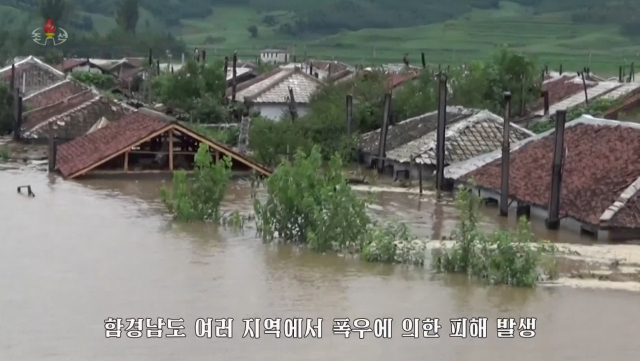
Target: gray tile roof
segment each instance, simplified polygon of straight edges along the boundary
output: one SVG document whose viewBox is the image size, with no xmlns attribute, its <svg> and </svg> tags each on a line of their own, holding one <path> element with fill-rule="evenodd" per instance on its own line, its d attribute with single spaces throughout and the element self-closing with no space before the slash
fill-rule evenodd
<svg viewBox="0 0 640 361">
<path fill-rule="evenodd" d="M 315 92 L 323 83 L 314 77 L 304 73 L 297 68 L 289 70 L 282 70 L 275 72 L 270 76 L 247 87 L 237 92 L 236 99 L 240 101 L 246 99 L 256 103 L 286 103 L 289 95 L 289 87 L 293 88 L 296 103 L 308 103 Z"/>
<path fill-rule="evenodd" d="M 478 113 L 447 127 L 445 135 L 445 164 L 453 164 L 502 148 L 503 119 L 483 109 Z M 394 150 L 386 156 L 399 162 L 408 162 L 415 156 L 415 163 L 428 164 L 436 164 L 436 131 Z M 533 136 L 532 132 L 514 124 L 510 124 L 509 140 L 514 143 Z"/>
<path fill-rule="evenodd" d="M 437 129 L 437 110 L 426 114 L 405 120 L 389 127 L 387 134 L 386 150 L 388 155 L 395 149 L 422 137 Z M 364 134 L 360 138 L 360 149 L 364 152 L 374 154 L 378 152 L 380 133 L 380 129 Z M 447 124 L 453 124 L 459 121 L 467 118 L 481 111 L 474 109 L 469 109 L 453 106 L 455 107 L 447 107 Z"/>
</svg>

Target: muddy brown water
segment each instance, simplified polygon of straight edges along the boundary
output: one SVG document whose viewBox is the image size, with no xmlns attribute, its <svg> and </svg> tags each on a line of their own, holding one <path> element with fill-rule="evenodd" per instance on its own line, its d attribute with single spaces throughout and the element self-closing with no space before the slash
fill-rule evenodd
<svg viewBox="0 0 640 361">
<path fill-rule="evenodd" d="M 158 179 L 134 182 L 118 180 L 52 181 L 43 172 L 15 169 L 0 172 L 0 360 L 122 360 L 328 360 L 339 358 L 370 360 L 402 359 L 469 360 L 572 360 L 637 359 L 640 351 L 637 339 L 640 297 L 637 293 L 566 288 L 519 289 L 497 286 L 489 287 L 458 276 L 434 275 L 424 269 L 366 263 L 357 260 L 262 244 L 250 229 L 241 234 L 211 226 L 177 224 L 165 216 L 157 198 Z M 457 217 L 452 204 L 435 207 L 431 200 L 421 202 L 409 194 L 377 194 L 373 213 L 406 221 L 420 237 L 448 235 Z M 185 339 L 105 338 L 104 319 L 109 318 L 184 318 Z M 259 339 L 242 338 L 245 317 L 268 318 L 324 318 L 322 339 L 288 339 L 262 334 Z M 370 333 L 361 340 L 353 333 L 349 339 L 331 333 L 333 318 L 393 318 L 392 339 L 377 339 Z M 536 335 L 534 339 L 501 339 L 495 334 L 497 317 L 537 317 Z M 487 339 L 450 339 L 450 317 L 488 317 Z M 235 319 L 232 339 L 201 338 L 195 337 L 195 319 L 208 317 L 217 318 L 230 317 Z M 441 318 L 440 339 L 401 338 L 403 318 Z M 235 182 L 225 203 L 225 209 L 250 210 L 248 186 Z M 32 199 L 16 194 L 16 186 L 30 183 L 37 197 Z M 553 233 L 565 242 L 579 241 L 576 235 Z M 484 225 L 489 229 L 499 227 L 494 218 Z M 488 209 L 487 215 L 495 214 L 498 209 Z"/>
</svg>

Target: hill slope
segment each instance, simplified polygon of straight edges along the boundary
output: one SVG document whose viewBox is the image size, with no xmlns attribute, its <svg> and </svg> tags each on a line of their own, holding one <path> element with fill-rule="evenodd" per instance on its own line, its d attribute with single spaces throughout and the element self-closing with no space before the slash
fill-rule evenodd
<svg viewBox="0 0 640 361">
<path fill-rule="evenodd" d="M 505 44 L 514 49 L 533 54 L 554 67 L 563 61 L 568 69 L 589 66 L 593 69 L 602 67 L 604 72 L 614 72 L 625 59 L 629 62 L 638 57 L 640 28 L 634 20 L 640 13 L 640 2 L 631 0 L 516 0 L 507 3 L 496 0 L 349 0 L 307 1 L 303 0 L 140 0 L 140 18 L 137 25 L 138 32 L 168 30 L 181 37 L 188 45 L 209 48 L 212 55 L 227 55 L 236 49 L 242 57 L 254 57 L 262 46 L 286 46 L 299 54 L 332 57 L 354 62 L 399 62 L 405 52 L 417 62 L 420 51 L 425 51 L 431 63 L 459 63 L 488 57 L 495 46 Z M 116 26 L 113 16 L 118 0 L 74 0 L 74 13 L 67 20 L 74 30 L 106 34 Z M 0 29 L 24 32 L 43 23 L 37 12 L 38 0 L 0 0 Z"/>
</svg>

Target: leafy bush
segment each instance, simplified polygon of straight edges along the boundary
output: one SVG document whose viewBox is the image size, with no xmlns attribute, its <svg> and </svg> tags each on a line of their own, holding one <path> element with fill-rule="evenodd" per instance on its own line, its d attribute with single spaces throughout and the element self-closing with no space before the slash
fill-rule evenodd
<svg viewBox="0 0 640 361">
<path fill-rule="evenodd" d="M 211 221 L 217 223 L 221 221 L 220 205 L 226 193 L 231 174 L 231 159 L 227 156 L 223 157 L 220 162 L 214 163 L 207 145 L 201 143 L 195 158 L 195 166 L 193 179 L 188 179 L 186 172 L 181 170 L 175 172 L 171 191 L 164 187 L 160 190 L 163 203 L 176 219 L 187 221 Z"/>
<path fill-rule="evenodd" d="M 7 161 L 10 157 L 10 155 L 9 153 L 6 149 L 0 148 L 0 161 L 5 162 L 3 161 Z"/>
<path fill-rule="evenodd" d="M 296 152 L 293 162 L 284 162 L 267 181 L 267 199 L 263 204 L 255 198 L 254 205 L 258 230 L 265 241 L 279 241 L 304 245 L 321 252 L 327 251 L 344 252 L 350 254 L 360 254 L 367 261 L 398 263 L 422 263 L 424 259 L 424 251 L 420 254 L 419 248 L 412 248 L 408 243 L 413 237 L 406 226 L 402 224 L 394 224 L 382 225 L 371 221 L 365 210 L 370 200 L 360 198 L 348 185 L 343 172 L 340 156 L 334 155 L 324 168 L 322 153 L 316 145 L 308 155 L 301 151 Z"/>
<path fill-rule="evenodd" d="M 9 134 L 13 131 L 14 126 L 13 109 L 13 95 L 9 92 L 9 86 L 5 83 L 0 83 L 0 135 L 4 135 Z"/>
<path fill-rule="evenodd" d="M 112 88 L 115 84 L 115 79 L 111 75 L 99 73 L 81 71 L 71 72 L 73 78 L 82 83 L 92 86 L 94 86 L 99 89 L 106 90 Z"/>
<path fill-rule="evenodd" d="M 557 276 L 554 262 L 547 262 L 546 255 L 554 251 L 553 247 L 536 242 L 528 222 L 525 218 L 521 218 L 516 232 L 497 231 L 490 235 L 483 234 L 478 228 L 479 215 L 478 210 L 480 198 L 467 188 L 460 185 L 456 197 L 456 206 L 461 214 L 460 219 L 455 230 L 450 237 L 456 241 L 451 249 L 447 250 L 445 246 L 434 252 L 434 267 L 437 271 L 463 273 L 485 279 L 492 283 L 499 283 L 517 286 L 533 287 L 541 276 L 547 278 Z"/>
</svg>

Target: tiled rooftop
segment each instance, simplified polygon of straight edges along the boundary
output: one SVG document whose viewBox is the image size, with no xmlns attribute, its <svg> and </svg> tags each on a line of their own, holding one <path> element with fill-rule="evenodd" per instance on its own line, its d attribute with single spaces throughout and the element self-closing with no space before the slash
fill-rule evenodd
<svg viewBox="0 0 640 361">
<path fill-rule="evenodd" d="M 603 120 L 584 116 L 567 124 L 565 131 L 565 154 L 561 192 L 560 214 L 568 216 L 591 225 L 599 225 L 601 216 L 640 175 L 640 126 L 636 124 Z M 510 154 L 510 171 L 509 196 L 519 201 L 546 208 L 548 204 L 551 180 L 552 161 L 555 137 L 552 131 L 521 141 Z M 473 179 L 479 187 L 495 190 L 500 190 L 501 164 L 499 150 L 488 155 L 484 155 L 467 161 L 475 164 L 476 169 L 468 171 L 458 179 L 466 181 Z M 635 194 L 628 203 L 613 216 L 611 224 L 619 227 L 640 228 L 640 208 Z M 482 157 L 485 161 L 471 162 Z M 461 164 L 459 168 L 468 167 L 468 164 Z"/>
<path fill-rule="evenodd" d="M 32 94 L 23 99 L 24 104 L 29 110 L 33 110 L 60 102 L 65 99 L 81 92 L 89 90 L 89 88 L 80 83 L 70 79 L 67 79 Z"/>
<path fill-rule="evenodd" d="M 240 101 L 246 99 L 256 103 L 286 103 L 289 96 L 289 87 L 293 88 L 296 103 L 308 103 L 315 92 L 322 84 L 318 79 L 302 72 L 297 69 L 277 69 L 266 76 L 253 79 L 247 82 L 248 84 L 237 90 L 236 99 Z"/>
<path fill-rule="evenodd" d="M 32 56 L 15 63 L 15 78 L 16 86 L 20 88 L 24 95 L 28 95 L 59 82 L 65 78 L 65 74 L 51 66 Z M 0 69 L 0 80 L 9 82 L 12 74 L 11 65 Z M 25 86 L 23 89 L 23 83 Z"/>
<path fill-rule="evenodd" d="M 445 134 L 445 161 L 447 165 L 460 162 L 500 148 L 502 144 L 503 130 L 503 119 L 487 111 L 483 110 L 459 122 L 447 126 Z M 436 146 L 437 130 L 422 137 L 388 152 L 386 157 L 399 162 L 410 162 L 413 157 L 417 163 L 430 164 L 436 164 Z M 514 143 L 534 135 L 533 133 L 512 123 L 510 127 L 510 142 Z"/>
<path fill-rule="evenodd" d="M 88 89 L 69 97 L 44 107 L 33 109 L 23 113 L 23 129 L 30 130 L 39 125 L 56 116 L 58 116 L 79 106 L 97 97 L 98 93 L 95 91 Z"/>
<path fill-rule="evenodd" d="M 26 138 L 44 138 L 48 137 L 51 130 L 49 124 L 53 124 L 54 135 L 61 139 L 73 139 L 83 135 L 98 121 L 103 117 L 112 122 L 118 121 L 133 110 L 132 108 L 105 97 L 100 96 L 95 93 L 90 91 L 76 95 L 54 105 L 42 108 L 44 112 L 35 111 L 38 121 L 37 123 L 31 123 L 31 116 L 28 112 L 26 119 L 29 121 L 24 128 L 26 130 L 23 135 Z"/>
<path fill-rule="evenodd" d="M 138 111 L 131 114 L 118 122 L 114 123 L 59 146 L 56 158 L 56 165 L 65 178 L 88 167 L 133 145 L 142 139 L 168 126 L 169 123 L 158 118 L 150 116 Z"/>
<path fill-rule="evenodd" d="M 405 120 L 389 127 L 387 132 L 386 153 L 388 154 L 395 149 L 437 130 L 437 110 L 426 114 Z M 379 148 L 380 129 L 364 134 L 360 138 L 360 148 L 363 152 L 370 153 L 377 153 Z M 450 125 L 467 118 L 480 111 L 476 109 L 467 109 L 460 107 L 447 107 L 447 124 Z"/>
</svg>

